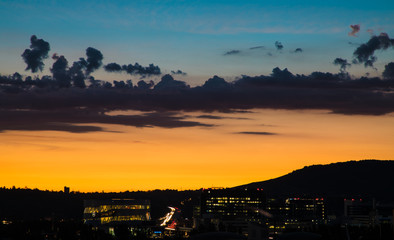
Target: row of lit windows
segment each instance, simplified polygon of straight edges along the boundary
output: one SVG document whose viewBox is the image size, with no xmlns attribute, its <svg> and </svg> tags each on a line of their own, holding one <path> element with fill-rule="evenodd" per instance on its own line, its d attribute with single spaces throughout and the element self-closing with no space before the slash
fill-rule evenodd
<svg viewBox="0 0 394 240">
<path fill-rule="evenodd" d="M 210 197 L 211 200 L 251 200 L 251 198 L 249 197 Z"/>
<path fill-rule="evenodd" d="M 151 207 L 148 205 L 101 205 L 97 207 L 87 207 L 84 209 L 84 213 L 105 212 L 106 212 L 110 210 L 125 209 L 148 209 Z"/>
<path fill-rule="evenodd" d="M 256 203 L 257 204 L 262 203 L 258 201 L 245 201 L 241 200 L 237 201 L 232 200 L 226 201 L 228 200 L 219 200 L 216 202 L 221 203 L 247 203 L 252 204 Z M 208 199 L 207 203 L 211 203 L 216 201 L 209 201 Z"/>
<path fill-rule="evenodd" d="M 267 207 L 267 210 L 279 210 L 277 209 L 282 210 L 290 210 L 290 208 L 288 207 L 283 207 L 275 208 Z"/>
<path fill-rule="evenodd" d="M 233 210 L 235 211 L 231 211 L 231 214 L 235 214 L 234 215 L 238 213 L 250 213 L 248 212 L 253 213 L 251 212 L 255 213 L 258 213 L 258 211 L 254 211 L 242 210 L 238 210 L 240 211 Z M 215 211 L 211 209 L 208 209 L 207 212 L 220 212 L 224 213 L 229 211 L 223 210 L 215 210 Z M 230 213 L 227 213 L 228 216 Z"/>
<path fill-rule="evenodd" d="M 207 206 L 211 207 L 212 206 L 221 207 L 225 207 L 229 206 L 227 204 L 223 204 L 213 203 L 214 204 L 208 203 Z M 233 206 L 237 207 L 243 207 L 247 205 L 248 204 L 237 204 Z"/>
<path fill-rule="evenodd" d="M 120 216 L 102 217 L 100 218 L 101 224 L 104 224 L 112 222 L 129 221 L 143 221 L 150 220 L 144 215 L 132 215 L 130 216 Z"/>
</svg>

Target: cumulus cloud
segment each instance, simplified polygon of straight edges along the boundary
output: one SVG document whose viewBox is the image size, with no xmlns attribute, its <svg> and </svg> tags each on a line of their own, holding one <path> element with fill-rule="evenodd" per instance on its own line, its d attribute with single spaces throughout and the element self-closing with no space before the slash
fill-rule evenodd
<svg viewBox="0 0 394 240">
<path fill-rule="evenodd" d="M 303 52 L 303 49 L 301 48 L 297 48 L 292 52 L 295 53 L 299 53 Z"/>
<path fill-rule="evenodd" d="M 64 87 L 70 87 L 71 85 L 71 77 L 69 76 L 68 67 L 68 62 L 64 56 L 63 55 L 59 56 L 55 53 L 52 57 L 55 61 L 52 66 L 53 67 L 49 70 L 52 72 L 54 80 L 58 82 L 59 86 L 59 87 L 63 88 Z"/>
<path fill-rule="evenodd" d="M 96 70 L 102 65 L 103 55 L 100 51 L 94 48 L 90 47 L 89 46 L 86 50 L 86 57 L 87 55 L 86 64 L 86 73 L 89 74 Z"/>
<path fill-rule="evenodd" d="M 24 70 L 30 70 L 34 73 L 38 71 L 38 70 L 42 71 L 44 66 L 43 60 L 47 58 L 48 58 L 48 54 L 50 50 L 50 46 L 48 42 L 47 42 L 42 39 L 37 39 L 36 35 L 32 35 L 30 39 L 31 45 L 30 44 L 30 49 L 25 49 L 21 56 L 27 65 L 26 69 Z"/>
<path fill-rule="evenodd" d="M 353 54 L 355 58 L 353 61 L 353 63 L 359 64 L 363 63 L 365 67 L 373 67 L 373 64 L 376 62 L 377 58 L 374 54 L 376 50 L 385 50 L 389 48 L 394 46 L 394 39 L 390 39 L 387 33 L 382 33 L 378 36 L 372 36 L 368 42 L 361 45 L 355 50 Z"/>
<path fill-rule="evenodd" d="M 275 44 L 276 49 L 278 50 L 282 50 L 283 48 L 284 47 L 282 43 L 278 41 L 276 41 Z"/>
<path fill-rule="evenodd" d="M 125 72 L 131 75 L 139 75 L 144 76 L 157 75 L 161 75 L 161 71 L 160 67 L 153 64 L 149 64 L 149 65 L 145 67 L 141 65 L 138 63 L 133 64 L 123 65 L 122 66 L 116 63 L 110 63 L 106 65 L 105 64 L 104 69 L 108 72 Z"/>
<path fill-rule="evenodd" d="M 385 69 L 382 74 L 384 78 L 389 79 L 394 79 L 394 62 L 391 62 L 386 65 L 385 64 Z"/>
<path fill-rule="evenodd" d="M 347 67 L 350 67 L 351 65 L 352 64 L 348 63 L 346 59 L 338 58 L 336 58 L 333 62 L 334 65 L 339 65 L 340 67 L 340 72 L 342 73 L 346 73 L 347 71 L 346 72 Z"/>
<path fill-rule="evenodd" d="M 347 34 L 350 36 L 357 37 L 357 35 L 356 35 L 360 30 L 360 25 L 358 24 L 354 24 L 356 25 L 350 25 L 350 28 L 353 30 Z"/>
<path fill-rule="evenodd" d="M 187 73 L 180 70 L 173 71 L 172 69 L 171 73 L 175 75 L 181 75 L 186 76 L 187 74 Z"/>
<path fill-rule="evenodd" d="M 177 80 L 174 79 L 171 75 L 167 74 L 162 77 L 160 82 L 155 85 L 154 88 L 156 90 L 165 90 L 169 91 L 174 90 L 180 90 L 189 88 L 189 87 L 185 82 Z"/>
</svg>

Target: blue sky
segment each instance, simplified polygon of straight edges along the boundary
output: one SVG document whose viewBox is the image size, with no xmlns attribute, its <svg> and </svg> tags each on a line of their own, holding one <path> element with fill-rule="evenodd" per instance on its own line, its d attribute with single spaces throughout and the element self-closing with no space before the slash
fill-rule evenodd
<svg viewBox="0 0 394 240">
<path fill-rule="evenodd" d="M 273 67 L 288 68 L 292 73 L 307 74 L 316 71 L 338 72 L 339 68 L 331 63 L 337 56 L 351 61 L 353 52 L 359 44 L 367 42 L 370 36 L 366 29 L 372 29 L 376 35 L 385 31 L 390 37 L 394 37 L 394 1 L 388 1 L 342 1 L 106 1 L 0 1 L 0 74 L 11 74 L 16 71 L 27 74 L 24 70 L 25 65 L 20 55 L 29 45 L 29 37 L 34 34 L 50 43 L 51 47 L 50 55 L 56 53 L 63 55 L 71 62 L 84 56 L 86 47 L 98 48 L 104 55 L 104 64 L 115 62 L 122 64 L 138 62 L 143 65 L 153 63 L 161 68 L 164 73 L 180 69 L 189 75 L 176 77 L 192 84 L 199 83 L 216 74 L 231 80 L 243 74 L 250 75 L 270 74 Z M 348 71 L 355 76 L 361 76 L 368 72 L 372 75 L 380 76 L 385 64 L 394 60 L 393 49 L 375 52 L 378 59 L 375 65 L 378 71 L 358 65 L 353 65 Z M 109 73 L 99 70 L 92 75 L 105 80 L 130 79 L 128 75 Z M 356 37 L 349 36 L 350 24 L 360 24 L 361 28 Z M 42 74 L 48 74 L 53 61 L 49 57 L 45 62 L 45 68 Z M 275 47 L 275 41 L 281 42 L 284 47 L 280 52 Z M 238 50 L 240 54 L 224 55 L 227 51 Z M 292 52 L 297 48 L 302 48 L 303 52 L 299 53 Z M 265 48 L 249 49 L 257 46 Z"/>
</svg>

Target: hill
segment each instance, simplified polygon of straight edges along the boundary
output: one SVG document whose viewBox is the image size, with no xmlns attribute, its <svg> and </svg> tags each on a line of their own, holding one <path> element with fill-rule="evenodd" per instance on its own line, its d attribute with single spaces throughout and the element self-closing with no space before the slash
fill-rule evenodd
<svg viewBox="0 0 394 240">
<path fill-rule="evenodd" d="M 312 195 L 346 197 L 360 196 L 367 197 L 375 197 L 383 200 L 386 199 L 390 200 L 394 199 L 394 160 L 388 160 L 382 161 L 378 160 L 364 160 L 360 161 L 352 161 L 328 164 L 329 165 L 316 165 L 308 166 L 277 178 L 265 181 L 251 183 L 237 187 L 263 188 L 269 195 Z"/>
</svg>

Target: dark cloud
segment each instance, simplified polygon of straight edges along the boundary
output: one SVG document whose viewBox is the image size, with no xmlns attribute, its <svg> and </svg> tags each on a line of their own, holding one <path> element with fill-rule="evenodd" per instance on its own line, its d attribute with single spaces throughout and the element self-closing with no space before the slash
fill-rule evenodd
<svg viewBox="0 0 394 240">
<path fill-rule="evenodd" d="M 19 109 L 43 111 L 56 111 L 60 109 L 71 111 L 82 109 L 105 112 L 111 110 L 169 111 L 198 111 L 211 112 L 216 111 L 223 112 L 246 111 L 257 108 L 284 109 L 325 109 L 344 114 L 359 114 L 376 115 L 389 113 L 394 111 L 394 93 L 390 90 L 394 88 L 394 80 L 364 77 L 353 79 L 345 75 L 320 72 L 314 72 L 309 75 L 295 75 L 287 69 L 274 68 L 271 75 L 251 76 L 245 75 L 233 82 L 228 82 L 217 76 L 208 79 L 202 86 L 190 87 L 183 82 L 175 79 L 169 75 L 165 75 L 157 85 L 152 82 L 139 81 L 135 87 L 130 83 L 120 81 L 116 83 L 100 82 L 95 87 L 81 88 L 53 88 L 46 83 L 55 81 L 49 77 L 38 79 L 23 77 L 18 74 L 10 76 L 0 76 L 0 109 Z M 91 78 L 92 83 L 98 81 Z M 24 119 L 28 121 L 28 116 Z"/>
<path fill-rule="evenodd" d="M 89 73 L 100 67 L 103 57 L 99 51 L 92 48 L 86 51 L 87 58 L 81 58 L 70 66 L 64 56 L 53 54 L 52 76 L 23 76 L 17 73 L 7 76 L 0 76 L 0 131 L 13 130 L 62 130 L 73 132 L 104 131 L 93 124 L 117 124 L 141 127 L 157 126 L 161 127 L 210 126 L 197 122 L 187 121 L 188 116 L 180 116 L 173 113 L 180 111 L 225 112 L 225 113 L 248 112 L 253 109 L 327 109 L 334 113 L 376 115 L 394 112 L 394 80 L 392 76 L 393 63 L 388 64 L 383 74 L 384 79 L 370 77 L 352 78 L 347 74 L 343 74 L 349 64 L 346 59 L 336 58 L 333 63 L 341 66 L 342 72 L 337 74 L 316 71 L 308 75 L 293 74 L 286 68 L 275 67 L 270 75 L 252 76 L 244 75 L 231 83 L 218 76 L 214 76 L 200 86 L 191 87 L 167 74 L 156 84 L 151 80 L 139 81 L 134 86 L 131 80 L 107 82 L 96 79 Z M 378 49 L 386 49 L 394 43 L 386 34 L 374 37 L 355 51 L 355 61 L 363 63 L 367 60 L 373 60 L 374 51 Z M 111 63 L 104 66 L 106 71 L 124 72 L 142 75 L 158 75 L 161 69 L 151 64 L 148 68 L 137 64 L 122 65 Z M 117 116 L 103 114 L 112 110 L 135 110 L 156 112 L 148 114 Z"/>
<path fill-rule="evenodd" d="M 187 74 L 187 73 L 180 70 L 176 70 L 178 71 L 171 71 L 172 74 L 177 75 L 181 75 L 186 76 Z"/>
<path fill-rule="evenodd" d="M 168 112 L 158 112 L 144 113 L 137 115 L 110 115 L 100 112 L 102 111 L 82 110 L 77 110 L 57 110 L 53 111 L 41 110 L 27 110 L 23 111 L 17 110 L 0 110 L 1 116 L 4 116 L 0 120 L 0 132 L 12 130 L 35 131 L 42 131 L 46 130 L 53 131 L 63 131 L 75 133 L 82 133 L 98 131 L 105 131 L 105 129 L 101 127 L 95 126 L 95 124 L 112 124 L 128 126 L 143 127 L 160 127 L 167 128 L 190 127 L 200 126 L 205 127 L 211 127 L 212 125 L 186 120 L 184 116 L 179 116 L 174 113 Z"/>
<path fill-rule="evenodd" d="M 106 65 L 105 64 L 104 69 L 108 72 L 121 72 L 123 71 L 129 74 L 134 75 L 148 76 L 153 75 L 161 75 L 161 69 L 153 64 L 148 64 L 150 65 L 146 67 L 142 66 L 138 63 L 133 64 L 123 65 L 122 66 L 116 63 L 110 63 Z"/>
<path fill-rule="evenodd" d="M 303 52 L 303 49 L 301 48 L 297 48 L 292 52 L 295 53 L 299 53 Z"/>
<path fill-rule="evenodd" d="M 222 89 L 226 89 L 232 86 L 231 85 L 231 84 L 227 82 L 222 78 L 219 77 L 215 75 L 216 76 L 214 76 L 206 81 L 203 85 L 202 88 L 207 89 L 215 90 Z"/>
<path fill-rule="evenodd" d="M 254 46 L 256 47 L 252 47 L 248 48 L 251 50 L 261 49 L 265 49 L 265 47 L 263 46 Z"/>
<path fill-rule="evenodd" d="M 90 47 L 89 46 L 86 50 L 86 57 L 87 55 L 86 64 L 86 71 L 87 75 L 96 70 L 102 65 L 103 55 L 100 51 L 94 48 Z"/>
<path fill-rule="evenodd" d="M 278 50 L 282 50 L 283 48 L 284 47 L 282 43 L 278 41 L 276 41 L 275 44 L 276 49 Z"/>
<path fill-rule="evenodd" d="M 186 83 L 182 81 L 174 80 L 174 79 L 171 75 L 167 74 L 162 77 L 160 82 L 155 85 L 154 89 L 157 90 L 162 90 L 169 91 L 180 90 L 189 88 L 189 87 Z"/>
<path fill-rule="evenodd" d="M 86 87 L 85 82 L 86 76 L 83 70 L 86 68 L 87 62 L 82 58 L 80 58 L 80 61 L 76 62 L 75 61 L 71 67 L 70 67 L 68 72 L 70 77 L 72 81 L 74 86 L 84 88 Z"/>
<path fill-rule="evenodd" d="M 237 132 L 234 134 L 240 134 L 255 135 L 277 135 L 276 133 L 268 132 L 261 132 L 249 131 L 246 131 L 242 132 Z"/>
<path fill-rule="evenodd" d="M 104 66 L 105 71 L 110 72 L 118 72 L 122 71 L 122 69 L 121 65 L 120 65 L 116 63 L 110 63 Z"/>
<path fill-rule="evenodd" d="M 386 33 L 382 33 L 378 36 L 372 36 L 368 42 L 359 46 L 354 52 L 353 54 L 355 58 L 353 61 L 353 63 L 359 64 L 363 63 L 365 67 L 373 67 L 374 62 L 378 59 L 377 58 L 374 54 L 376 50 L 385 50 L 389 48 L 394 46 L 394 39 L 390 39 L 388 35 Z"/>
<path fill-rule="evenodd" d="M 350 28 L 353 30 L 347 34 L 350 36 L 358 37 L 356 35 L 360 30 L 360 25 L 358 24 L 354 24 L 356 25 L 350 25 Z"/>
<path fill-rule="evenodd" d="M 232 51 L 228 51 L 222 55 L 225 55 L 223 56 L 230 55 L 234 55 L 239 54 L 242 52 L 239 50 L 230 50 Z"/>
<path fill-rule="evenodd" d="M 283 70 L 281 70 L 281 69 L 277 67 L 273 69 L 272 72 L 271 76 L 276 79 L 284 79 L 288 80 L 293 78 L 295 76 L 286 68 Z"/>
<path fill-rule="evenodd" d="M 197 118 L 208 119 L 212 119 L 217 120 L 226 118 L 226 117 L 211 115 L 199 115 L 201 116 L 197 116 Z"/>
<path fill-rule="evenodd" d="M 340 58 L 336 58 L 333 62 L 334 65 L 339 65 L 340 67 L 340 72 L 342 73 L 346 73 L 346 71 L 347 73 L 346 68 L 351 66 L 351 64 L 346 61 L 348 60 Z"/>
<path fill-rule="evenodd" d="M 224 119 L 231 119 L 246 120 L 250 120 L 250 118 L 236 117 L 217 116 L 215 115 L 199 115 L 201 116 L 197 116 L 197 118 L 206 119 L 211 119 L 215 120 Z M 234 111 L 234 113 L 248 113 L 246 112 L 250 113 L 247 111 Z"/>
<path fill-rule="evenodd" d="M 71 67 L 68 66 L 68 61 L 63 55 L 59 56 L 57 54 L 53 54 L 52 59 L 55 60 L 50 70 L 53 75 L 53 79 L 57 86 L 61 88 L 65 88 L 73 86 L 82 88 L 86 88 L 85 80 L 88 80 L 90 74 L 94 71 L 98 69 L 102 64 L 103 55 L 100 51 L 89 46 L 86 50 L 87 59 L 81 58 L 77 61 L 73 62 Z"/>
<path fill-rule="evenodd" d="M 38 71 L 38 70 L 42 71 L 44 66 L 43 60 L 47 58 L 48 58 L 48 54 L 50 50 L 50 46 L 48 42 L 47 42 L 42 39 L 38 39 L 35 35 L 32 35 L 30 39 L 31 45 L 30 44 L 30 49 L 25 49 L 25 50 L 21 56 L 27 65 L 26 69 L 24 70 L 30 70 L 34 73 Z"/>
<path fill-rule="evenodd" d="M 71 77 L 69 76 L 68 67 L 68 62 L 64 56 L 59 56 L 55 53 L 52 57 L 55 61 L 52 66 L 53 67 L 49 70 L 52 72 L 54 80 L 58 82 L 59 87 L 63 88 L 64 87 L 70 87 L 71 85 Z"/>
<path fill-rule="evenodd" d="M 146 90 L 150 89 L 154 87 L 154 82 L 152 81 L 148 82 L 148 83 L 142 80 L 140 80 L 137 84 L 137 88 L 139 89 Z"/>
<path fill-rule="evenodd" d="M 149 66 L 145 67 L 137 63 L 133 64 L 135 65 L 130 64 L 121 66 L 123 67 L 121 68 L 129 74 L 142 75 L 161 75 L 161 71 L 159 67 L 154 65 L 155 64 L 149 64 Z"/>
<path fill-rule="evenodd" d="M 394 62 L 391 62 L 386 65 L 385 64 L 385 69 L 382 74 L 384 78 L 389 79 L 390 79 L 394 80 Z"/>
</svg>

